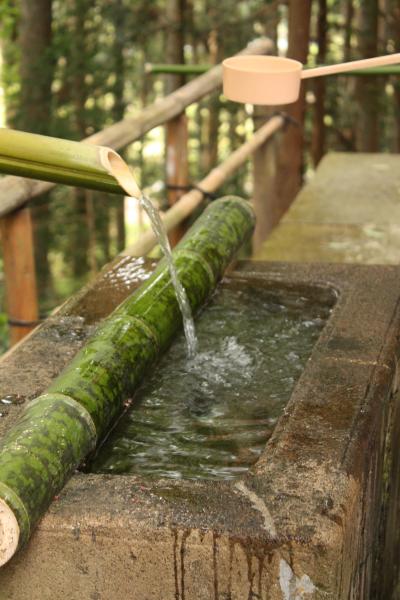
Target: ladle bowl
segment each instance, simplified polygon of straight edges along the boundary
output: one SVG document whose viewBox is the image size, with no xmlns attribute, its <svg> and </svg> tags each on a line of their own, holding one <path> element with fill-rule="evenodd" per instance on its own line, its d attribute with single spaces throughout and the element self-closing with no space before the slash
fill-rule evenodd
<svg viewBox="0 0 400 600">
<path fill-rule="evenodd" d="M 273 56 L 234 56 L 223 61 L 223 92 L 226 97 L 236 102 L 266 105 L 275 105 L 288 104 L 296 101 L 299 96 L 302 70 L 303 66 L 301 62 L 291 59 Z"/>
</svg>

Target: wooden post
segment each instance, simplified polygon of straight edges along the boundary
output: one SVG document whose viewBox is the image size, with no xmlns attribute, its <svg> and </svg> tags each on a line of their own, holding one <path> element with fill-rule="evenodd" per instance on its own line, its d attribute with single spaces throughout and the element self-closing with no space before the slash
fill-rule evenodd
<svg viewBox="0 0 400 600">
<path fill-rule="evenodd" d="M 258 251 L 270 232 L 276 225 L 279 221 L 282 213 L 276 188 L 277 150 L 275 140 L 268 139 L 256 149 L 253 156 L 253 206 L 256 217 L 256 224 L 252 244 L 253 254 Z M 264 107 L 256 107 L 254 116 L 255 128 L 259 128 L 263 123 L 263 117 L 266 121 L 272 114 L 272 110 Z"/>
<path fill-rule="evenodd" d="M 288 209 L 300 189 L 302 184 L 303 150 L 304 145 L 303 132 L 305 109 L 305 86 L 303 85 L 297 102 L 284 108 L 286 112 L 299 123 L 299 127 L 289 127 L 282 138 L 279 150 L 277 173 L 277 192 L 279 196 L 279 202 L 282 214 Z M 309 36 L 312 0 L 289 0 L 288 7 L 289 35 L 287 56 L 303 63 L 307 63 L 309 44 Z"/>
<path fill-rule="evenodd" d="M 188 139 L 188 132 L 187 119 L 185 113 L 182 114 L 168 122 L 166 126 L 166 180 L 167 186 L 174 186 L 183 187 L 188 185 L 188 157 L 187 153 Z M 169 235 L 171 245 L 175 246 L 185 233 L 186 228 L 184 223 L 182 223 L 172 230 Z M 167 189 L 168 204 L 171 206 L 185 193 L 185 190 L 173 189 Z"/>
<path fill-rule="evenodd" d="M 36 326 L 38 319 L 38 305 L 34 255 L 33 236 L 30 209 L 24 208 L 0 218 L 0 227 L 4 265 L 7 310 L 10 321 L 10 344 L 13 345 L 24 337 Z M 13 321 L 20 321 L 21 325 L 12 325 Z M 26 325 L 21 326 L 24 322 Z"/>
</svg>

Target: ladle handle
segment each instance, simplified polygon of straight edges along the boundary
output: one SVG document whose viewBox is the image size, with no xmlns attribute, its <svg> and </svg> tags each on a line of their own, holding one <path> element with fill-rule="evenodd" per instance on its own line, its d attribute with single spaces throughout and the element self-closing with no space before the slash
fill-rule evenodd
<svg viewBox="0 0 400 600">
<path fill-rule="evenodd" d="M 305 79 L 322 76 L 341 73 L 358 69 L 365 69 L 400 63 L 400 53 L 393 54 L 372 58 L 325 66 L 302 70 L 300 78 Z"/>
</svg>

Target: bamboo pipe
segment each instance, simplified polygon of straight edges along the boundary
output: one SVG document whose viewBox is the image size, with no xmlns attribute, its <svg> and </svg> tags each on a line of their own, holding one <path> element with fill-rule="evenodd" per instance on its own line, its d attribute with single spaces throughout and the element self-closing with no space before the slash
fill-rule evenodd
<svg viewBox="0 0 400 600">
<path fill-rule="evenodd" d="M 211 193 L 218 189 L 228 177 L 232 175 L 247 159 L 252 153 L 282 127 L 285 123 L 283 116 L 273 116 L 268 122 L 255 132 L 251 139 L 239 148 L 227 159 L 221 164 L 212 170 L 198 185 L 201 190 Z M 164 213 L 160 213 L 165 227 L 168 232 L 178 225 L 193 212 L 194 209 L 203 202 L 204 196 L 200 190 L 194 188 L 183 196 L 169 209 Z M 140 236 L 139 240 L 124 250 L 121 254 L 132 256 L 143 256 L 150 252 L 157 244 L 157 239 L 152 230 L 149 230 Z"/>
<path fill-rule="evenodd" d="M 219 88 L 222 82 L 222 65 L 217 65 L 204 74 L 198 77 L 162 99 L 148 106 L 136 117 L 124 119 L 90 136 L 83 141 L 89 144 L 109 147 L 115 150 L 121 149 L 136 140 L 141 138 L 145 133 L 182 113 L 186 107 Z M 30 181 L 21 177 L 9 176 L 3 178 L 0 182 L 0 218 L 28 202 L 31 198 L 41 195 L 54 187 L 54 183 L 39 181 Z M 240 54 L 247 55 L 268 54 L 273 50 L 273 43 L 266 38 L 254 40 Z"/>
<path fill-rule="evenodd" d="M 119 155 L 113 150 L 109 148 L 87 144 L 2 128 L 0 128 L 0 172 L 53 182 L 83 187 L 112 193 L 125 194 L 125 190 L 118 184 L 111 170 L 115 167 L 121 173 L 125 171 L 127 176 L 134 181 L 129 168 Z M 137 186 L 131 190 L 131 196 L 140 197 L 140 191 Z"/>
<path fill-rule="evenodd" d="M 123 409 L 124 398 L 131 396 L 161 351 L 167 347 L 173 336 L 182 326 L 182 318 L 166 262 L 162 260 L 153 275 L 101 323 L 96 332 L 43 394 L 27 404 L 20 418 L 0 439 L 0 566 L 6 563 L 28 540 L 37 522 L 81 462 L 105 434 L 114 420 Z M 201 308 L 237 251 L 251 234 L 254 227 L 254 215 L 249 203 L 239 198 L 228 197 L 216 201 L 205 210 L 173 253 L 179 277 L 186 290 L 193 313 Z"/>
</svg>

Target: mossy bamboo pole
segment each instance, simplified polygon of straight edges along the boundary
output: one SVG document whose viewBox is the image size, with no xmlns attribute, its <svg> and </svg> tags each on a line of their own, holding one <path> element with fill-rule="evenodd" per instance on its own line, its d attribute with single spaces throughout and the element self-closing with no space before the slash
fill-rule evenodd
<svg viewBox="0 0 400 600">
<path fill-rule="evenodd" d="M 215 192 L 248 158 L 251 154 L 279 130 L 283 127 L 285 120 L 282 116 L 278 115 L 270 118 L 267 123 L 255 132 L 251 139 L 241 146 L 234 152 L 222 163 L 216 167 L 204 178 L 198 184 L 198 189 L 194 188 L 184 195 L 169 209 L 165 213 L 161 213 L 164 226 L 168 232 L 173 229 L 191 215 L 197 206 L 199 206 L 204 199 L 204 194 L 201 190 L 211 193 Z M 134 243 L 125 249 L 121 254 L 132 256 L 142 256 L 147 254 L 157 245 L 157 239 L 152 229 L 141 234 L 140 238 Z"/>
<path fill-rule="evenodd" d="M 49 505 L 79 464 L 105 434 L 113 421 L 123 408 L 123 400 L 132 394 L 148 369 L 161 351 L 167 347 L 172 337 L 183 324 L 167 265 L 163 260 L 148 281 L 129 297 L 101 324 L 96 332 L 65 369 L 53 382 L 45 393 L 28 404 L 21 418 L 0 441 L 0 565 L 8 561 L 19 547 L 27 541 L 34 527 Z M 173 252 L 179 276 L 186 290 L 193 312 L 202 306 L 238 249 L 254 229 L 254 216 L 249 204 L 240 198 L 229 197 L 216 201 L 207 208 Z"/>
<path fill-rule="evenodd" d="M 222 65 L 217 65 L 204 74 L 196 78 L 172 93 L 153 104 L 149 105 L 137 116 L 124 119 L 90 136 L 83 141 L 89 144 L 111 147 L 115 150 L 123 148 L 134 141 L 141 138 L 145 133 L 179 115 L 191 104 L 219 88 L 222 83 Z M 55 185 L 51 182 L 27 180 L 21 177 L 11 175 L 0 180 L 0 217 L 5 215 L 23 205 L 33 198 L 46 192 Z M 265 38 L 254 40 L 241 54 L 267 54 L 272 52 L 273 46 L 271 41 Z"/>
<path fill-rule="evenodd" d="M 53 182 L 60 183 L 120 194 L 125 193 L 114 177 L 110 172 L 110 160 L 125 165 L 124 169 L 129 169 L 116 152 L 109 148 L 87 144 L 46 136 L 2 128 L 0 128 L 0 173 L 10 174 Z M 137 190 L 136 195 L 140 195 L 141 191 Z"/>
</svg>

